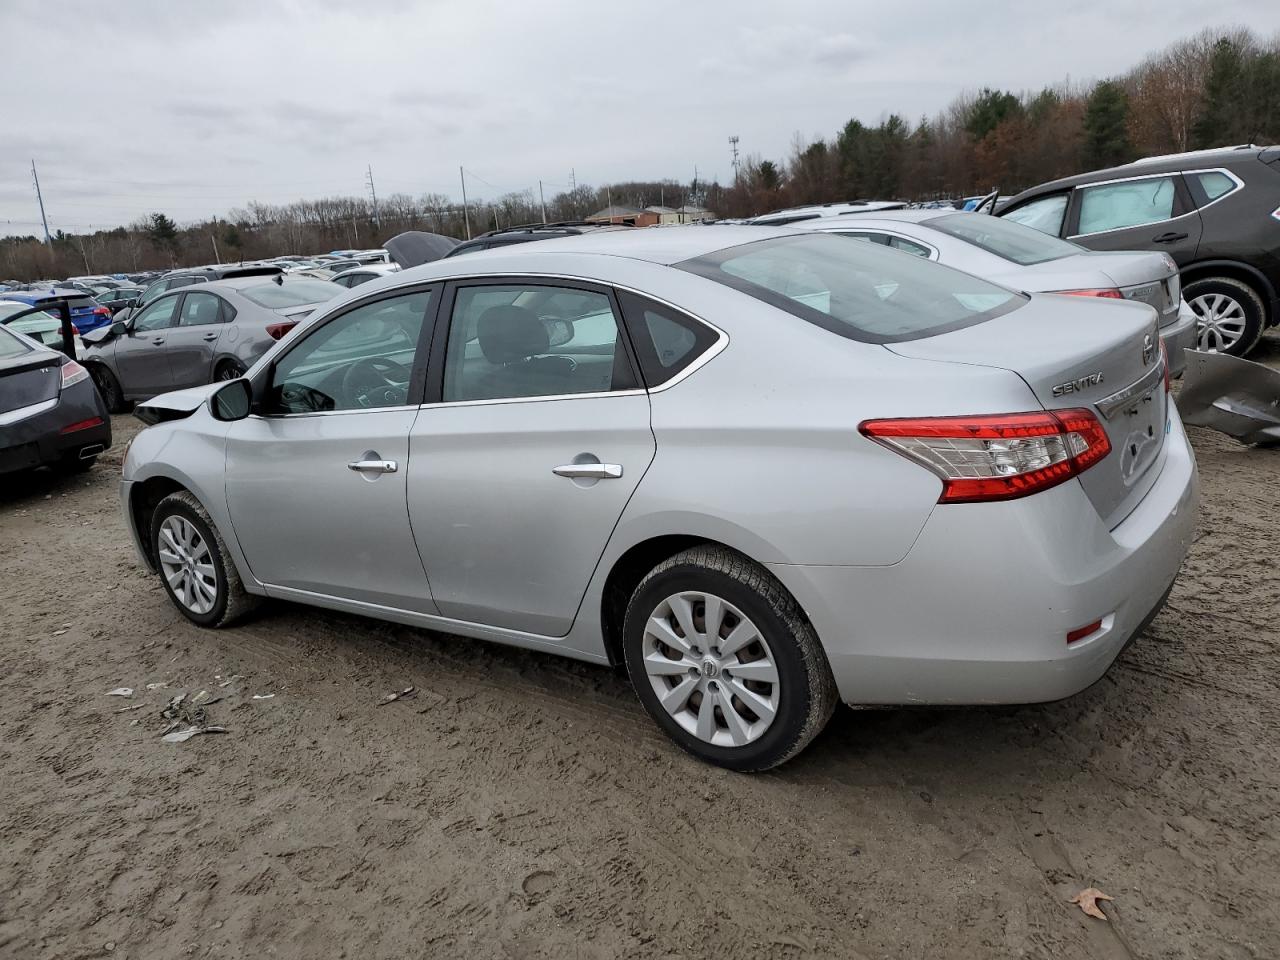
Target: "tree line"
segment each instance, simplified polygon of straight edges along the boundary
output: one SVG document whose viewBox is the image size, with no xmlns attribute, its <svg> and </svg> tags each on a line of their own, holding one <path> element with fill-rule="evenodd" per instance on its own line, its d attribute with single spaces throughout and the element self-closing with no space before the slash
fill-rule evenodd
<svg viewBox="0 0 1280 960">
<path fill-rule="evenodd" d="M 373 247 L 404 230 L 425 230 L 458 237 L 519 224 L 580 219 L 606 206 L 699 205 L 723 217 L 745 217 L 788 206 L 860 198 L 925 200 L 999 191 L 1007 195 L 1045 181 L 1146 156 L 1241 143 L 1280 142 L 1280 35 L 1264 40 L 1245 29 L 1207 30 L 1148 56 L 1126 74 L 1087 84 L 1064 82 L 1035 91 L 981 90 L 963 93 L 937 115 L 912 123 L 892 113 L 873 126 L 852 118 L 831 137 L 808 140 L 797 134 L 787 157 L 772 159 L 749 153 L 729 184 L 660 180 L 577 187 L 542 201 L 532 189 L 463 204 L 443 194 L 393 194 L 374 205 L 369 198 L 348 196 L 274 204 L 254 202 L 204 222 L 180 226 L 162 212 L 126 226 L 83 235 L 58 233 L 48 247 L 32 236 L 0 239 L 0 279 L 58 278 L 76 274 L 126 272 L 347 248 Z"/>
</svg>

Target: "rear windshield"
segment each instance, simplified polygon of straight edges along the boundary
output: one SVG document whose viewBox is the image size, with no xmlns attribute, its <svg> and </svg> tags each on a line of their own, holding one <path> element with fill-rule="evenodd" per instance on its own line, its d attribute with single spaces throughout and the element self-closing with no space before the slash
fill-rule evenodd
<svg viewBox="0 0 1280 960">
<path fill-rule="evenodd" d="M 1019 307 L 1026 298 L 1007 289 L 950 268 L 873 244 L 851 243 L 844 237 L 815 234 L 793 237 L 781 237 L 733 247 L 677 264 L 678 268 L 715 280 L 849 339 L 880 343 L 917 339 L 975 324 Z"/>
<path fill-rule="evenodd" d="M 10 359 L 31 352 L 32 348 L 20 338 L 0 327 L 0 359 Z"/>
<path fill-rule="evenodd" d="M 342 287 L 328 281 L 303 279 L 286 280 L 281 285 L 272 281 L 241 289 L 240 293 L 252 302 L 269 309 L 278 309 L 311 304 L 325 301 L 342 292 Z"/>
<path fill-rule="evenodd" d="M 924 221 L 929 227 L 972 244 L 1003 259 L 1022 265 L 1038 264 L 1085 252 L 1083 247 L 1051 236 L 1031 227 L 1003 218 L 978 214 L 956 213 Z"/>
</svg>

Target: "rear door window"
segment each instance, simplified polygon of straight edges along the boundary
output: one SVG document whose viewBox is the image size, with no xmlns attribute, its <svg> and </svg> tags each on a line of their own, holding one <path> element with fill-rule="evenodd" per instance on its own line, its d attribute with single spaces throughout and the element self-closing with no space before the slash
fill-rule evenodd
<svg viewBox="0 0 1280 960">
<path fill-rule="evenodd" d="M 1001 217 L 1030 227 L 1052 236 L 1061 236 L 1068 200 L 1068 193 L 1064 192 L 1035 199 L 1023 204 L 1012 210 L 1000 213 Z"/>
<path fill-rule="evenodd" d="M 1177 196 L 1176 175 L 1081 187 L 1078 235 L 1086 235 L 1160 222 L 1174 217 Z"/>
<path fill-rule="evenodd" d="M 703 323 L 683 313 L 639 295 L 620 290 L 617 294 L 646 385 L 652 389 L 671 380 L 695 362 L 718 342 L 719 335 Z"/>
</svg>

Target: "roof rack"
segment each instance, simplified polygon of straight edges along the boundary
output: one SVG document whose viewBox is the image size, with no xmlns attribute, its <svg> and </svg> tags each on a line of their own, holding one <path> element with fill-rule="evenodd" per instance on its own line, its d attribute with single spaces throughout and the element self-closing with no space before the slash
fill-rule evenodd
<svg viewBox="0 0 1280 960">
<path fill-rule="evenodd" d="M 1254 150 L 1263 149 L 1258 145 L 1251 143 L 1246 143 L 1205 149 L 1145 157 L 1130 162 L 1130 166 L 1201 156 L 1231 151 Z"/>
</svg>

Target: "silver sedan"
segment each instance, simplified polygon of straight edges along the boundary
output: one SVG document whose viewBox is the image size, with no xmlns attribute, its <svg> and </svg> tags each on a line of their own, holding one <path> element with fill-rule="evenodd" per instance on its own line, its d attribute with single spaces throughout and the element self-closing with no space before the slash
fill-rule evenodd
<svg viewBox="0 0 1280 960">
<path fill-rule="evenodd" d="M 1068 696 L 1095 682 L 1163 604 L 1189 544 L 1197 507 L 1196 465 L 1168 389 L 1153 310 L 1145 305 L 1029 295 L 871 244 L 778 228 L 719 226 L 595 233 L 443 260 L 361 285 L 315 315 L 238 380 L 164 395 L 138 409 L 151 424 L 129 447 L 120 493 L 139 553 L 183 615 L 208 628 L 228 625 L 270 596 L 627 668 L 644 708 L 677 744 L 704 760 L 739 770 L 765 770 L 795 755 L 819 732 L 840 699 L 851 704 L 964 704 L 1045 701 Z"/>
<path fill-rule="evenodd" d="M 1145 251 L 1096 252 L 1007 219 L 941 210 L 896 210 L 861 216 L 830 217 L 795 223 L 795 228 L 831 232 L 884 245 L 901 251 L 937 261 L 1018 290 L 1100 298 L 1134 300 L 1151 305 L 1159 314 L 1160 335 L 1174 376 L 1180 376 L 1185 366 L 1185 350 L 1198 348 L 1196 314 L 1182 297 L 1177 266 L 1168 254 Z"/>
</svg>

